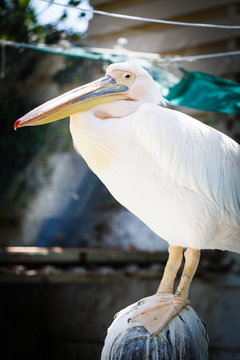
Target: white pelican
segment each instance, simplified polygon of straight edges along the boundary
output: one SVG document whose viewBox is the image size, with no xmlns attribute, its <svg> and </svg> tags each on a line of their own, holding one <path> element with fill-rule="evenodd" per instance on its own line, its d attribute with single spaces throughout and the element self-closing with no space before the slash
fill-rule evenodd
<svg viewBox="0 0 240 360">
<path fill-rule="evenodd" d="M 169 242 L 169 258 L 152 307 L 160 313 L 161 321 L 155 325 L 154 320 L 149 315 L 149 306 L 142 312 L 136 314 L 132 321 L 139 320 L 150 333 L 160 331 L 187 303 L 189 287 L 198 265 L 201 249 L 218 249 L 240 252 L 240 146 L 226 135 L 184 114 L 159 105 L 163 100 L 157 85 L 146 71 L 134 62 L 112 64 L 107 68 L 106 76 L 96 81 L 68 92 L 38 107 L 15 122 L 15 129 L 23 126 L 44 124 L 70 115 L 70 129 L 75 147 L 85 160 L 94 173 L 98 176 L 117 200 L 136 215 L 157 234 Z M 188 248 L 185 252 L 185 263 L 182 275 L 175 294 L 173 294 L 174 281 L 181 264 L 183 255 L 183 248 Z"/>
</svg>

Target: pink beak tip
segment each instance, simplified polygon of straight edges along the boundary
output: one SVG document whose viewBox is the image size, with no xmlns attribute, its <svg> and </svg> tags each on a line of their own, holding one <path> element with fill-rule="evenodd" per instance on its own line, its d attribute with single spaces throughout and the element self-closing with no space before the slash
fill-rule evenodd
<svg viewBox="0 0 240 360">
<path fill-rule="evenodd" d="M 14 130 L 18 130 L 17 129 L 19 126 L 20 120 L 16 120 L 18 121 L 15 121 L 14 126 Z"/>
</svg>

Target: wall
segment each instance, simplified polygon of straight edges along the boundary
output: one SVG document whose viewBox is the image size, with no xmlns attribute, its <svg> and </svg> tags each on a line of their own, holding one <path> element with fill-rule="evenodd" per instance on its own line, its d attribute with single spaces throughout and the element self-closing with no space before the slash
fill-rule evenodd
<svg viewBox="0 0 240 360">
<path fill-rule="evenodd" d="M 157 287 L 162 273 L 157 267 L 140 268 L 129 265 L 119 270 L 108 267 L 98 267 L 98 269 L 87 270 L 83 268 L 73 268 L 69 271 L 65 270 L 60 273 L 40 274 L 36 275 L 30 272 L 26 275 L 0 275 L 1 291 L 0 303 L 1 315 L 1 355 L 3 359 L 42 359 L 95 360 L 99 359 L 107 329 L 113 319 L 115 313 L 126 306 L 140 299 L 153 293 Z M 239 270 L 226 271 L 226 267 L 215 269 L 206 268 L 206 259 L 201 265 L 191 287 L 190 297 L 192 306 L 196 310 L 206 323 L 210 338 L 210 345 L 209 360 L 237 360 L 240 356 L 239 340 L 240 326 L 239 309 L 240 287 Z"/>
</svg>

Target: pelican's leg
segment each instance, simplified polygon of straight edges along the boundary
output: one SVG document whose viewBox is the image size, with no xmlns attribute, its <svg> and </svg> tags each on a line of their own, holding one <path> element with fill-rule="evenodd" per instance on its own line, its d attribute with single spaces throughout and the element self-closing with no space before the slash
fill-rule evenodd
<svg viewBox="0 0 240 360">
<path fill-rule="evenodd" d="M 190 285 L 199 263 L 200 255 L 200 250 L 193 249 L 189 247 L 188 247 L 184 254 L 185 258 L 185 264 L 181 278 L 177 289 L 175 294 L 177 297 L 181 297 L 185 299 L 187 299 L 188 298 L 189 290 Z"/>
<path fill-rule="evenodd" d="M 168 250 L 169 253 L 169 257 L 167 263 L 165 267 L 163 276 L 156 294 L 164 293 L 168 293 L 173 294 L 173 288 L 175 279 L 178 271 L 181 265 L 183 256 L 183 251 L 182 247 L 178 246 L 170 246 Z"/>
<path fill-rule="evenodd" d="M 156 294 L 152 296 L 152 301 L 149 307 L 149 301 L 146 302 L 146 306 L 144 306 L 145 299 L 139 301 L 137 305 L 141 305 L 140 309 L 136 311 L 131 321 L 137 321 L 141 323 L 149 332 L 156 332 L 160 325 L 162 329 L 165 325 L 165 318 L 168 311 L 169 306 L 173 306 L 173 299 L 174 297 L 173 292 L 174 282 L 178 271 L 181 265 L 183 256 L 183 248 L 179 246 L 170 246 L 168 250 L 169 256 L 167 263 L 165 267 L 162 279 L 159 286 Z M 172 318 L 170 317 L 167 322 Z M 164 320 L 163 326 L 161 325 Z"/>
<path fill-rule="evenodd" d="M 185 253 L 185 263 L 180 282 L 175 295 L 173 295 L 173 286 L 176 275 L 182 260 L 182 249 L 178 247 L 172 247 L 169 252 L 169 259 L 166 266 L 162 280 L 156 294 L 152 298 L 149 306 L 149 300 L 144 307 L 144 299 L 143 304 L 140 309 L 136 312 L 131 321 L 137 321 L 143 325 L 150 333 L 156 333 L 162 330 L 167 325 L 170 320 L 180 312 L 183 307 L 189 303 L 188 298 L 189 287 L 198 265 L 200 255 L 200 251 L 188 248 Z"/>
</svg>

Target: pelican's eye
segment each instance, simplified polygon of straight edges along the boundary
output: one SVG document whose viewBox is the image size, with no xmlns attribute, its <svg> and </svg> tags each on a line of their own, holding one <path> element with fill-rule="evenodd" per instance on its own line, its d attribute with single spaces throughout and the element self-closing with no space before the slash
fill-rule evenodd
<svg viewBox="0 0 240 360">
<path fill-rule="evenodd" d="M 113 76 L 119 84 L 122 84 L 129 87 L 135 81 L 136 75 L 130 71 L 117 70 L 113 72 Z"/>
<path fill-rule="evenodd" d="M 126 76 L 124 77 L 127 79 L 129 79 L 133 76 L 129 73 L 128 73 L 124 75 Z"/>
</svg>

